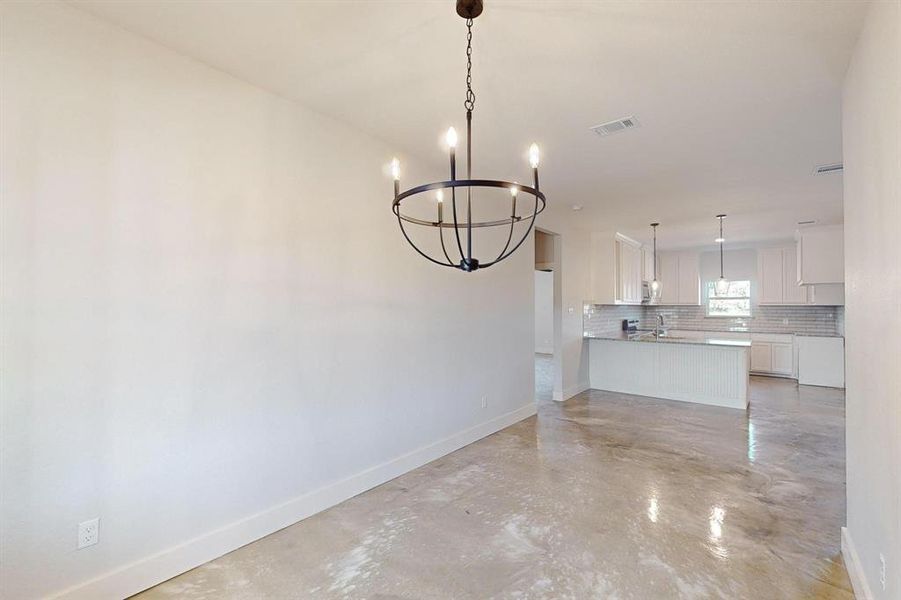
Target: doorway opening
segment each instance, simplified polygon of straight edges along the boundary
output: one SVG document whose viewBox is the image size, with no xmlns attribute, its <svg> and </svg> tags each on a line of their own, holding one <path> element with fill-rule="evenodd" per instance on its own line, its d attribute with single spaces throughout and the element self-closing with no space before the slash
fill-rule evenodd
<svg viewBox="0 0 901 600">
<path fill-rule="evenodd" d="M 560 328 L 562 309 L 560 278 L 560 236 L 551 232 L 536 228 L 535 237 L 534 302 L 535 334 L 534 344 L 535 362 L 535 398 L 538 403 L 548 402 L 561 397 L 562 378 L 560 374 L 561 363 L 560 348 L 561 343 Z"/>
</svg>

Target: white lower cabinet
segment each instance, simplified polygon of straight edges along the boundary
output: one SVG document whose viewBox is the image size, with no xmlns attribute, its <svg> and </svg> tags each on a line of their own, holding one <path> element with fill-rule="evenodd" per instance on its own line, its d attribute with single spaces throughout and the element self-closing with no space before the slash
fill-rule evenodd
<svg viewBox="0 0 901 600">
<path fill-rule="evenodd" d="M 793 374 L 793 348 L 792 344 L 778 343 L 773 343 L 771 346 L 772 361 L 771 362 L 772 372 L 790 376 Z"/>
<path fill-rule="evenodd" d="M 794 377 L 796 372 L 793 335 L 783 334 L 752 334 L 751 339 L 752 343 L 751 350 L 751 371 L 757 373 Z"/>
<path fill-rule="evenodd" d="M 772 356 L 771 345 L 767 343 L 752 342 L 751 351 L 751 371 L 758 372 L 770 372 L 772 369 Z"/>
<path fill-rule="evenodd" d="M 843 388 L 845 384 L 844 379 L 844 339 L 839 337 L 802 336 L 798 338 L 799 356 L 798 380 L 800 384 L 825 386 Z"/>
<path fill-rule="evenodd" d="M 768 334 L 729 332 L 718 332 L 716 337 L 724 339 L 746 340 L 750 339 L 751 343 L 750 354 L 750 372 L 758 374 L 794 378 L 798 376 L 797 366 L 798 362 L 795 347 L 795 336 L 791 334 Z M 680 330 L 673 329 L 669 333 L 674 336 L 687 338 L 700 337 L 709 337 L 711 332 Z"/>
</svg>

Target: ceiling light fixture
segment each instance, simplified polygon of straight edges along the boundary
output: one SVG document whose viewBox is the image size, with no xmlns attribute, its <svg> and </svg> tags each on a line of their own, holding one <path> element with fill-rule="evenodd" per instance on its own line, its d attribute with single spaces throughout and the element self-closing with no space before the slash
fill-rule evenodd
<svg viewBox="0 0 901 600">
<path fill-rule="evenodd" d="M 729 291 L 729 282 L 724 276 L 724 255 L 723 244 L 725 240 L 723 233 L 723 219 L 728 215 L 722 214 L 716 216 L 719 220 L 719 236 L 716 241 L 720 244 L 720 276 L 714 285 L 714 292 L 716 297 L 722 297 L 727 295 Z"/>
<path fill-rule="evenodd" d="M 532 187 L 501 180 L 472 179 L 472 115 L 475 99 L 471 84 L 472 28 L 473 20 L 481 14 L 483 9 L 482 0 L 457 0 L 456 7 L 457 14 L 466 20 L 467 34 L 467 57 L 466 94 L 464 104 L 467 125 L 466 138 L 466 179 L 456 179 L 456 156 L 457 134 L 453 126 L 447 131 L 446 140 L 449 149 L 450 167 L 450 180 L 425 184 L 401 192 L 399 183 L 400 167 L 397 159 L 393 159 L 391 171 L 394 181 L 394 196 L 392 208 L 404 238 L 422 256 L 433 263 L 470 272 L 496 264 L 512 255 L 528 237 L 533 228 L 536 216 L 545 209 L 546 198 L 539 189 L 538 166 L 540 157 L 538 145 L 532 143 L 528 152 L 534 183 Z M 473 222 L 472 188 L 504 188 L 509 190 L 512 200 L 510 216 L 500 219 Z M 452 222 L 444 222 L 442 204 L 439 200 L 437 221 L 418 218 L 402 213 L 401 209 L 403 200 L 429 191 L 450 189 L 450 197 Z M 473 229 L 509 226 L 506 243 L 496 257 L 487 262 L 481 262 L 473 256 Z M 405 223 L 437 228 L 443 257 L 434 258 L 415 244 L 405 229 Z M 443 229 L 453 229 L 460 261 L 452 260 L 444 241 Z M 517 193 L 535 197 L 531 213 L 517 216 Z M 461 221 L 458 217 L 456 188 L 466 188 L 466 221 Z M 525 230 L 511 248 L 515 226 L 520 223 L 527 223 Z M 465 230 L 465 252 L 461 236 L 461 230 Z"/>
<path fill-rule="evenodd" d="M 656 231 L 660 223 L 655 222 L 650 224 L 653 230 L 653 279 L 649 285 L 650 298 L 649 301 L 652 304 L 658 304 L 662 291 L 662 285 L 657 276 L 657 238 Z"/>
</svg>

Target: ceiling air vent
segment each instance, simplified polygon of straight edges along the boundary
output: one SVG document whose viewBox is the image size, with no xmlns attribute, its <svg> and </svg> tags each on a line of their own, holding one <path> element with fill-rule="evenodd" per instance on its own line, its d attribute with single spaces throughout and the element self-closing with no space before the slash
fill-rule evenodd
<svg viewBox="0 0 901 600">
<path fill-rule="evenodd" d="M 822 165 L 815 167 L 813 175 L 818 175 L 837 172 L 841 172 L 843 169 L 843 163 L 836 163 L 832 164 Z"/>
<path fill-rule="evenodd" d="M 634 116 L 630 116 L 598 125 L 589 128 L 600 136 L 607 136 L 612 134 L 639 127 L 641 125 Z"/>
</svg>

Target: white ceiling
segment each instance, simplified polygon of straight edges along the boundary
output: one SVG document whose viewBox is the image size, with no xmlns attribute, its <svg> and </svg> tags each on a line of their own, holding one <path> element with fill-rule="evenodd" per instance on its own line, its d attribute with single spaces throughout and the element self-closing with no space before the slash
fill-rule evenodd
<svg viewBox="0 0 901 600">
<path fill-rule="evenodd" d="M 790 237 L 798 220 L 842 221 L 841 175 L 812 176 L 814 165 L 841 161 L 840 85 L 867 6 L 861 2 L 664 2 L 488 1 L 474 28 L 474 176 L 527 180 L 526 147 L 535 139 L 543 147 L 542 186 L 555 210 L 584 205 L 574 216 L 588 228 L 620 230 L 647 239 L 646 223 L 659 219 L 661 247 L 708 243 L 715 237 L 715 213 L 728 212 L 727 239 L 738 242 Z M 454 11 L 454 2 L 304 2 L 247 0 L 132 0 L 128 2 L 76 0 L 72 4 L 222 70 L 360 128 L 395 145 L 401 153 L 446 164 L 440 138 L 448 125 L 464 126 L 465 25 Z M 587 130 L 591 125 L 634 114 L 642 128 L 604 138 Z"/>
</svg>

